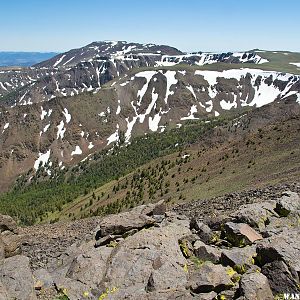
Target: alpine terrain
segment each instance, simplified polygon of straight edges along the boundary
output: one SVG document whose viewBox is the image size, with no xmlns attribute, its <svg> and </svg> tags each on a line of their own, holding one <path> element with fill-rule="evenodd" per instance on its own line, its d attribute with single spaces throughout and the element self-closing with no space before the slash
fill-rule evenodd
<svg viewBox="0 0 300 300">
<path fill-rule="evenodd" d="M 243 52 L 214 53 L 202 52 L 186 53 L 167 45 L 143 44 L 121 41 L 100 41 L 63 53 L 27 67 L 21 65 L 0 67 L 0 299 L 70 299 L 237 299 L 241 300 L 294 299 L 300 295 L 300 246 L 299 242 L 300 222 L 300 53 L 285 51 L 268 51 L 256 49 Z"/>
</svg>

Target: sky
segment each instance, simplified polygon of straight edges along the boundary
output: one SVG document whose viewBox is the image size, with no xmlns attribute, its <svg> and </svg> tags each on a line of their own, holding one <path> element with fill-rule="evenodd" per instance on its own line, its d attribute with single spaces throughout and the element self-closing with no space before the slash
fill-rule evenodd
<svg viewBox="0 0 300 300">
<path fill-rule="evenodd" d="M 166 44 L 187 52 L 196 51 L 229 51 L 248 50 L 256 48 L 270 50 L 287 50 L 300 52 L 300 0 L 294 0 L 184 0 L 59 0 L 1 0 L 0 11 L 0 51 L 52 51 L 63 52 L 75 48 L 81 47 L 94 41 L 113 40 L 147 43 Z"/>
</svg>

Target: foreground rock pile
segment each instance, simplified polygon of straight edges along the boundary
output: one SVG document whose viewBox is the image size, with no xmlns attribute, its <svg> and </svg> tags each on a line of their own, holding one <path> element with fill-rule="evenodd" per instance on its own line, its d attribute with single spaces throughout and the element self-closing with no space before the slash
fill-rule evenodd
<svg viewBox="0 0 300 300">
<path fill-rule="evenodd" d="M 292 296 L 299 293 L 300 259 L 300 199 L 298 193 L 287 191 L 276 198 L 243 205 L 229 214 L 220 215 L 207 221 L 201 214 L 191 217 L 172 211 L 167 211 L 164 202 L 137 207 L 128 212 L 109 216 L 95 221 L 98 225 L 93 234 L 74 243 L 64 251 L 40 267 L 36 263 L 34 267 L 27 256 L 21 255 L 7 246 L 1 247 L 0 276 L 0 299 L 125 299 L 214 299 L 265 300 L 283 297 L 283 292 Z M 8 217 L 3 216 L 0 224 L 2 240 L 7 236 L 17 236 L 15 223 Z"/>
</svg>

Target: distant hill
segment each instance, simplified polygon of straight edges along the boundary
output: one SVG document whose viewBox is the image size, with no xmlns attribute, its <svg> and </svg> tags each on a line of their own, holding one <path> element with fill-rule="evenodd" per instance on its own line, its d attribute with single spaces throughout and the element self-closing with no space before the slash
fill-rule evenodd
<svg viewBox="0 0 300 300">
<path fill-rule="evenodd" d="M 59 53 L 51 52 L 44 52 L 46 53 L 38 52 L 0 52 L 0 66 L 31 66 L 45 60 L 51 59 L 54 56 L 58 54 Z"/>
</svg>

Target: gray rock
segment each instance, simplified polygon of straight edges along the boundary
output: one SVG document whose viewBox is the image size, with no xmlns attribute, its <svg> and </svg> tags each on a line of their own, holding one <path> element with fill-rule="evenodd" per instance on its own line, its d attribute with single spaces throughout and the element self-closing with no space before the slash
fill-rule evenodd
<svg viewBox="0 0 300 300">
<path fill-rule="evenodd" d="M 29 259 L 24 256 L 19 255 L 2 260 L 0 263 L 0 282 L 7 292 L 10 297 L 6 299 L 28 300 L 32 300 L 36 299 L 34 288 L 33 276 L 29 266 Z"/>
<path fill-rule="evenodd" d="M 187 263 L 180 249 L 178 241 L 183 237 L 190 234 L 189 226 L 189 222 L 182 220 L 178 220 L 174 223 L 163 223 L 161 228 L 153 227 L 147 229 L 143 229 L 134 235 L 127 238 L 116 247 L 110 256 L 109 263 L 105 272 L 105 277 L 102 282 L 105 284 L 109 283 L 109 288 L 118 287 L 118 291 L 114 294 L 113 299 L 123 299 L 126 297 L 129 299 L 136 297 L 141 299 L 146 296 L 147 292 L 152 293 L 161 290 L 176 290 L 185 286 L 187 282 L 187 274 L 184 267 Z"/>
<path fill-rule="evenodd" d="M 1 281 L 0 282 L 0 300 L 7 300 L 9 299 L 9 295 L 7 290 L 5 286 L 3 285 Z"/>
<path fill-rule="evenodd" d="M 239 223 L 227 222 L 224 227 L 223 233 L 228 241 L 229 241 L 235 246 L 242 247 L 246 245 L 250 245 L 254 242 L 258 240 L 262 239 L 262 236 L 248 225 L 248 224 L 243 223 Z"/>
<path fill-rule="evenodd" d="M 21 254 L 21 245 L 24 238 L 25 237 L 16 234 L 10 231 L 4 231 L 3 233 L 2 231 L 1 237 L 4 244 L 5 253 L 5 257 L 10 257 L 16 255 Z"/>
<path fill-rule="evenodd" d="M 50 273 L 45 269 L 41 268 L 43 269 L 38 269 L 33 272 L 34 281 L 34 285 L 35 289 L 48 288 L 52 286 L 54 282 L 52 277 Z"/>
<path fill-rule="evenodd" d="M 212 300 L 217 299 L 217 295 L 219 295 L 215 292 L 214 291 L 207 293 L 203 293 L 197 294 L 197 295 L 196 299 L 207 300 Z"/>
<path fill-rule="evenodd" d="M 246 272 L 254 263 L 254 259 L 252 258 L 256 256 L 256 248 L 252 246 L 248 246 L 241 248 L 223 249 L 221 255 L 221 263 L 226 266 L 230 266 L 237 272 L 242 274 Z"/>
<path fill-rule="evenodd" d="M 17 225 L 13 218 L 7 215 L 1 215 L 0 213 L 0 232 L 6 231 L 10 231 L 16 233 L 18 233 L 18 230 Z"/>
<path fill-rule="evenodd" d="M 146 294 L 144 299 L 149 300 L 175 300 L 173 299 L 180 300 L 192 300 L 199 299 L 201 298 L 196 298 L 192 296 L 189 290 L 187 290 L 183 287 L 184 288 L 173 289 L 163 290 L 152 292 Z M 136 297 L 133 296 L 133 297 L 129 299 L 140 300 L 140 298 Z"/>
<path fill-rule="evenodd" d="M 242 295 L 242 299 L 247 300 L 273 300 L 274 298 L 270 287 L 268 281 L 267 277 L 260 273 L 256 272 L 254 273 L 247 273 L 243 275 L 241 280 L 240 283 L 240 292 Z"/>
<path fill-rule="evenodd" d="M 100 227 L 96 234 L 96 240 L 107 235 L 115 235 L 122 234 L 133 229 L 141 229 L 147 226 L 153 225 L 157 221 L 152 217 L 148 215 L 151 215 L 155 206 L 151 205 L 146 206 L 144 205 L 135 208 L 128 212 L 126 212 L 116 215 L 110 215 L 104 218 L 102 222 L 100 223 Z"/>
<path fill-rule="evenodd" d="M 279 234 L 263 240 L 258 243 L 257 248 L 257 259 L 261 266 L 272 262 L 277 260 L 281 260 L 285 262 L 292 274 L 300 274 L 300 263 L 299 259 L 300 247 L 300 238 L 299 240 L 300 232 L 300 227 L 293 228 L 289 228 L 284 230 Z"/>
<path fill-rule="evenodd" d="M 218 293 L 224 290 L 230 289 L 234 284 L 231 279 L 230 273 L 227 268 L 226 268 L 221 265 L 216 265 L 210 262 L 206 262 L 199 268 L 195 268 L 191 271 L 189 279 L 189 284 L 193 292 L 198 293 L 208 293 L 214 291 Z"/>
<path fill-rule="evenodd" d="M 5 258 L 5 245 L 2 239 L 1 234 L 0 237 L 0 260 L 4 258 Z"/>
<path fill-rule="evenodd" d="M 201 241 L 196 241 L 194 245 L 194 252 L 195 256 L 202 260 L 206 261 L 210 261 L 214 263 L 216 263 L 220 260 L 221 256 L 221 252 L 218 248 L 207 245 Z"/>
<path fill-rule="evenodd" d="M 105 236 L 101 238 L 95 242 L 95 246 L 96 248 L 102 246 L 106 245 L 115 240 L 118 238 L 122 237 L 122 235 L 109 235 Z"/>
<path fill-rule="evenodd" d="M 214 235 L 212 230 L 204 223 L 194 218 L 191 220 L 190 227 L 191 229 L 195 229 L 198 235 L 203 242 L 207 244 L 212 242 Z"/>
<path fill-rule="evenodd" d="M 270 263 L 268 263 L 263 266 L 261 270 L 262 274 L 263 274 L 268 278 L 270 286 L 274 294 L 279 294 L 283 292 L 295 293 L 299 293 L 299 289 L 297 286 L 299 282 L 299 280 L 298 275 L 294 273 L 293 276 L 291 273 L 287 265 L 282 261 L 277 261 L 277 260 Z"/>
<path fill-rule="evenodd" d="M 269 218 L 272 216 L 277 216 L 277 215 L 274 210 L 276 206 L 276 202 L 274 201 L 265 201 L 265 202 L 249 204 L 241 206 L 236 212 L 231 215 L 237 222 L 242 223 L 247 223 L 249 226 L 257 228 L 262 231 L 269 222 Z"/>
<path fill-rule="evenodd" d="M 105 273 L 106 264 L 109 257 L 113 249 L 114 248 L 108 247 L 93 248 L 93 242 L 91 241 L 85 245 L 85 251 L 81 254 L 74 258 L 65 276 L 76 281 L 79 281 L 84 284 L 90 287 L 94 287 L 98 285 L 101 281 Z"/>
<path fill-rule="evenodd" d="M 276 207 L 275 210 L 280 216 L 284 217 L 288 216 L 291 212 L 295 212 L 300 210 L 300 198 L 298 194 L 294 192 L 288 191 L 283 193 L 281 198 L 277 199 L 276 203 Z"/>
<path fill-rule="evenodd" d="M 166 202 L 165 204 L 164 200 L 162 200 L 155 204 L 155 205 L 152 211 L 151 215 L 156 216 L 164 216 L 166 212 L 167 207 L 166 206 Z"/>
</svg>

